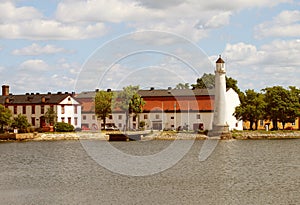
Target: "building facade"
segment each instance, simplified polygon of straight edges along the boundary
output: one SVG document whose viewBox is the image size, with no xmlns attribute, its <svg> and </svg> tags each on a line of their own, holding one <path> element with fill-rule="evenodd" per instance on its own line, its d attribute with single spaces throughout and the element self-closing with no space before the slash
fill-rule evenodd
<svg viewBox="0 0 300 205">
<path fill-rule="evenodd" d="M 50 93 L 45 94 L 35 93 L 27 93 L 23 95 L 14 95 L 9 93 L 9 86 L 3 84 L 2 89 L 2 94 L 0 97 L 0 104 L 11 110 L 12 115 L 15 117 L 20 114 L 26 116 L 28 121 L 32 126 L 34 128 L 44 128 L 47 124 L 45 116 L 45 113 L 51 108 L 56 112 L 57 116 L 56 122 L 65 122 L 71 124 L 76 128 L 81 128 L 81 106 L 79 102 L 74 98 L 74 93 L 65 93 L 59 92 L 54 94 Z"/>
<path fill-rule="evenodd" d="M 140 128 L 140 123 L 145 124 L 145 129 L 162 130 L 211 130 L 214 113 L 214 90 L 200 89 L 196 89 L 192 90 L 188 89 L 173 89 L 169 88 L 164 90 L 157 90 L 153 88 L 147 90 L 139 90 L 138 93 L 146 103 L 143 108 L 143 112 L 135 116 L 132 113 L 129 117 L 129 122 L 128 127 L 132 130 L 136 130 Z M 82 130 L 97 130 L 104 129 L 102 122 L 95 114 L 94 99 L 96 91 L 91 92 L 84 92 L 76 95 L 76 99 L 82 104 Z M 243 127 L 241 121 L 237 121 L 232 115 L 236 106 L 240 104 L 238 95 L 230 88 L 226 93 L 226 98 L 229 102 L 226 106 L 226 122 L 231 130 L 235 129 L 240 131 Z M 106 119 L 106 129 L 115 129 L 124 130 L 126 123 L 126 114 L 116 108 Z"/>
</svg>

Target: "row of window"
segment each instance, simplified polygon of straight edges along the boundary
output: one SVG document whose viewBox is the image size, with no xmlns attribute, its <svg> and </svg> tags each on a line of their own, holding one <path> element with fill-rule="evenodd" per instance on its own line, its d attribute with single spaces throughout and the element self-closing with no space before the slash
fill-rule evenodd
<svg viewBox="0 0 300 205">
<path fill-rule="evenodd" d="M 32 105 L 31 108 L 31 114 L 35 114 L 36 113 L 36 109 L 35 105 Z M 22 108 L 22 114 L 26 114 L 27 112 L 27 108 L 26 110 L 27 106 L 25 105 L 23 105 Z M 40 113 L 43 114 L 45 113 L 45 107 L 46 106 L 42 105 L 40 107 Z M 13 107 L 13 114 L 17 114 L 18 107 L 19 106 L 15 105 Z M 50 106 L 53 110 L 53 105 L 51 105 Z"/>
<path fill-rule="evenodd" d="M 32 126 L 35 126 L 36 124 L 36 119 L 37 118 L 33 117 L 32 116 L 31 121 Z M 77 126 L 78 124 L 78 119 L 76 116 L 74 119 L 74 125 Z M 68 116 L 67 121 L 70 125 L 72 121 L 72 119 L 73 118 L 69 117 Z M 65 118 L 63 116 L 61 119 L 61 122 L 65 122 Z"/>
<path fill-rule="evenodd" d="M 45 112 L 45 106 L 43 105 L 38 106 L 40 107 L 40 114 L 44 114 Z M 31 114 L 35 114 L 36 112 L 36 107 L 35 105 L 31 105 Z M 22 114 L 26 114 L 27 112 L 27 107 L 29 106 L 23 105 L 22 108 Z M 13 113 L 16 114 L 17 114 L 18 107 L 19 106 L 15 105 L 13 107 Z M 74 107 L 74 114 L 78 114 L 78 106 L 76 105 L 72 107 Z M 61 107 L 61 114 L 65 114 L 65 107 L 63 104 Z M 53 109 L 54 106 L 53 105 L 49 105 L 51 106 L 49 107 Z"/>
<path fill-rule="evenodd" d="M 160 115 L 158 114 L 156 114 L 155 117 L 155 119 L 160 119 Z M 118 115 L 118 120 L 122 120 L 123 115 Z M 196 117 L 196 119 L 201 119 L 201 118 L 200 114 L 197 114 Z M 84 114 L 82 117 L 83 120 L 86 120 L 87 118 L 86 114 L 85 116 Z M 144 116 L 145 121 L 147 118 L 148 120 L 148 116 L 146 113 Z M 113 116 L 111 115 L 110 114 L 108 118 L 111 120 L 113 119 Z M 133 119 L 134 123 L 136 120 L 136 116 L 134 116 Z M 95 115 L 93 115 L 92 118 L 92 120 L 95 120 Z M 171 119 L 174 119 L 174 116 L 171 116 Z"/>
<path fill-rule="evenodd" d="M 76 117 L 74 117 L 74 125 L 77 126 L 78 124 L 78 118 Z M 72 120 L 72 118 L 70 117 L 67 118 L 67 123 L 71 124 Z M 65 117 L 61 117 L 61 122 L 66 122 L 66 121 Z"/>
</svg>

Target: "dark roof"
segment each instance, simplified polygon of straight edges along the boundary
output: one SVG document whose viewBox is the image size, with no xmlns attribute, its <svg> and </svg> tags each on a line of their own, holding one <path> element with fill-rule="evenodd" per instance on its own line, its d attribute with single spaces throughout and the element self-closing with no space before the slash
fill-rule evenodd
<svg viewBox="0 0 300 205">
<path fill-rule="evenodd" d="M 5 104 L 7 98 L 9 100 L 9 104 L 57 104 L 59 103 L 67 97 L 70 96 L 72 96 L 72 94 L 62 93 L 52 94 L 48 93 L 50 94 L 34 94 L 16 95 L 0 96 L 0 104 Z M 43 102 L 41 101 L 46 100 Z"/>
<path fill-rule="evenodd" d="M 221 55 L 216 62 L 217 63 L 225 63 L 223 59 L 222 60 Z"/>
<path fill-rule="evenodd" d="M 203 96 L 214 95 L 214 89 L 193 89 L 195 90 L 187 89 L 153 89 L 149 90 L 139 90 L 138 93 L 141 97 L 162 97 L 181 96 Z M 75 95 L 75 98 L 79 100 L 77 101 L 83 102 L 85 98 L 86 99 L 93 99 L 95 96 L 96 91 L 91 91 L 87 92 L 83 92 Z M 114 92 L 120 92 L 118 91 L 111 91 Z"/>
<path fill-rule="evenodd" d="M 84 91 L 86 92 L 82 92 L 75 95 L 75 98 L 78 99 L 91 98 L 95 98 L 95 96 L 96 92 L 94 91 Z"/>
<path fill-rule="evenodd" d="M 138 92 L 141 97 L 163 97 L 182 96 L 205 96 L 214 95 L 214 91 L 213 89 L 207 90 L 209 89 L 196 89 L 192 90 L 188 89 L 177 89 L 161 90 L 157 90 L 153 89 L 155 90 L 139 90 Z"/>
</svg>

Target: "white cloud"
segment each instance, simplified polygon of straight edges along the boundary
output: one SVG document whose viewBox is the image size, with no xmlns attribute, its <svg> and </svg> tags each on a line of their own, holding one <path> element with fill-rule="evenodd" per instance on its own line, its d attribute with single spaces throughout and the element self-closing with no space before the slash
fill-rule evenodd
<svg viewBox="0 0 300 205">
<path fill-rule="evenodd" d="M 271 21 L 264 22 L 255 27 L 255 37 L 258 38 L 262 38 L 271 36 L 276 37 L 299 37 L 300 25 L 300 11 L 298 10 L 289 11 L 285 10 L 287 11 L 283 11 Z"/>
<path fill-rule="evenodd" d="M 33 43 L 33 44 L 27 47 L 25 47 L 21 49 L 17 49 L 12 52 L 13 55 L 17 55 L 34 56 L 48 54 L 54 54 L 58 53 L 67 52 L 64 48 L 56 47 L 58 46 L 48 44 L 44 46 L 40 46 L 39 44 Z"/>
<path fill-rule="evenodd" d="M 52 39 L 59 40 L 82 39 L 98 37 L 104 35 L 107 31 L 104 23 L 98 22 L 93 22 L 79 23 L 75 22 L 71 23 L 66 23 L 55 19 L 47 18 L 41 13 L 33 7 L 17 7 L 13 3 L 9 2 L 0 2 L 0 37 L 10 39 L 19 39 L 42 40 L 48 40 Z"/>
<path fill-rule="evenodd" d="M 228 24 L 233 13 L 242 9 L 252 7 L 258 7 L 273 6 L 283 2 L 288 2 L 291 0 L 235 0 L 225 3 L 220 0 L 200 1 L 196 0 L 174 1 L 124 0 L 113 0 L 109 1 L 101 0 L 73 0 L 64 0 L 58 2 L 54 17 L 46 17 L 39 11 L 36 8 L 27 6 L 17 7 L 14 3 L 7 1 L 0 3 L 0 20 L 3 19 L 0 23 L 0 38 L 15 39 L 46 40 L 51 40 L 84 39 L 100 37 L 104 35 L 108 31 L 107 27 L 109 23 L 114 23 L 118 24 L 122 23 L 136 30 L 148 30 L 150 29 L 177 33 L 183 35 L 192 40 L 197 41 L 207 36 L 210 29 L 218 28 Z"/>
<path fill-rule="evenodd" d="M 28 60 L 23 62 L 20 66 L 20 71 L 30 71 L 34 72 L 41 71 L 47 71 L 50 67 L 47 63 L 42 60 L 38 59 L 34 59 L 32 60 Z"/>
<path fill-rule="evenodd" d="M 8 1 L 5 1 L 0 3 L 0 20 L 7 22 L 16 22 L 20 21 L 29 20 L 36 18 L 41 18 L 42 16 L 42 14 L 37 10 L 33 7 L 22 7 L 16 8 L 14 4 L 13 3 Z"/>
<path fill-rule="evenodd" d="M 196 41 L 207 36 L 210 29 L 218 28 L 228 24 L 231 16 L 234 12 L 251 7 L 267 7 L 276 5 L 282 2 L 288 2 L 291 0 L 235 0 L 224 3 L 224 1 L 218 0 L 202 1 L 196 0 L 174 1 L 166 0 L 168 1 L 130 0 L 121 1 L 119 0 L 106 1 L 102 0 L 92 0 L 88 1 L 80 0 L 72 1 L 66 0 L 59 3 L 57 8 L 56 15 L 57 19 L 63 22 L 110 22 L 117 23 L 126 22 L 128 27 L 128 25 L 137 30 L 154 30 L 178 33 Z"/>
<path fill-rule="evenodd" d="M 259 48 L 253 45 L 243 43 L 231 44 L 227 44 L 222 57 L 226 60 L 228 75 L 238 79 L 240 87 L 243 89 L 260 89 L 264 88 L 268 85 L 279 85 L 288 86 L 290 85 L 299 86 L 300 82 L 299 77 L 300 71 L 295 68 L 300 67 L 299 57 L 300 53 L 300 39 L 294 40 L 276 40 Z M 254 87 L 246 87 L 251 85 Z"/>
<path fill-rule="evenodd" d="M 74 86 L 77 72 L 80 68 L 74 63 L 69 63 L 64 59 L 59 60 L 56 64 L 49 64 L 44 61 L 40 59 L 33 59 L 25 61 L 19 65 L 19 69 L 15 72 L 10 74 L 9 82 L 7 82 L 17 93 L 34 92 L 38 92 L 45 93 L 49 91 L 53 92 L 58 91 L 74 91 Z"/>
</svg>

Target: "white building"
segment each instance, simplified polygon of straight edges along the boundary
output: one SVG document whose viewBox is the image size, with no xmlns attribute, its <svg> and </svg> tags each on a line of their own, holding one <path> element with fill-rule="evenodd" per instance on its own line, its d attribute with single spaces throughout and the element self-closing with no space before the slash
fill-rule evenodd
<svg viewBox="0 0 300 205">
<path fill-rule="evenodd" d="M 74 98 L 74 93 L 61 93 L 63 92 L 42 94 L 38 93 L 28 93 L 21 95 L 14 95 L 9 93 L 9 86 L 3 84 L 2 89 L 2 94 L 0 97 L 0 104 L 4 105 L 6 108 L 10 109 L 14 117 L 15 117 L 19 114 L 26 116 L 29 122 L 33 128 L 42 128 L 47 126 L 46 120 L 44 116 L 48 109 L 52 108 L 56 112 L 57 116 L 56 122 L 65 122 L 71 124 L 76 128 L 81 128 L 81 106 L 79 102 Z"/>
</svg>

